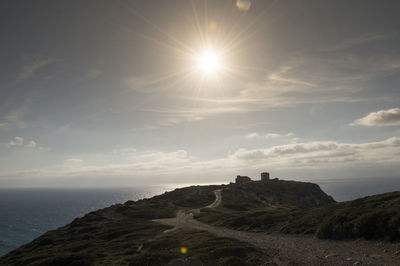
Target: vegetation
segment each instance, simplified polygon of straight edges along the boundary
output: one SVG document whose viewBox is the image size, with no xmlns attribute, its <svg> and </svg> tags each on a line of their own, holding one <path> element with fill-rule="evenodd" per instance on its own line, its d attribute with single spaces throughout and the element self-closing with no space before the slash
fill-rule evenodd
<svg viewBox="0 0 400 266">
<path fill-rule="evenodd" d="M 28 244 L 23 246 L 0 258 L 0 265 L 33 265 L 38 266 L 57 265 L 163 265 L 177 259 L 190 259 L 209 264 L 216 263 L 216 265 L 234 265 L 234 261 L 242 265 L 257 265 L 262 264 L 266 256 L 262 251 L 248 244 L 225 238 L 220 238 L 205 232 L 184 231 L 166 235 L 162 232 L 171 228 L 154 222 L 151 219 L 173 217 L 177 210 L 202 207 L 212 203 L 216 196 L 211 192 L 221 186 L 193 186 L 188 188 L 177 189 L 149 199 L 140 200 L 136 202 L 129 201 L 124 204 L 119 204 L 88 214 L 81 218 L 76 219 L 68 225 L 55 230 L 50 231 Z M 179 249 L 184 246 L 188 249 L 187 254 L 181 254 Z"/>
<path fill-rule="evenodd" d="M 263 251 L 252 246 L 247 243 L 227 238 L 216 237 L 209 233 L 197 231 L 190 231 L 182 232 L 182 231 L 171 235 L 165 235 L 147 243 L 143 248 L 143 252 L 134 257 L 130 265 L 161 265 L 177 259 L 187 259 L 189 256 L 192 260 L 212 265 L 244 265 L 259 265 L 265 262 L 268 258 Z M 181 246 L 187 248 L 187 254 L 179 254 Z"/>
<path fill-rule="evenodd" d="M 178 189 L 155 197 L 134 202 L 130 201 L 90 213 L 57 230 L 50 231 L 29 243 L 0 258 L 0 265 L 163 265 L 174 262 L 204 263 L 208 265 L 259 265 L 271 260 L 265 252 L 249 244 L 231 239 L 218 237 L 206 232 L 180 230 L 166 234 L 162 232 L 172 228 L 152 221 L 152 219 L 174 217 L 177 211 L 182 209 L 187 210 L 207 206 L 215 200 L 213 190 L 222 189 L 222 206 L 213 209 L 205 208 L 195 217 L 201 221 L 215 225 L 241 230 L 303 234 L 314 234 L 318 237 L 332 239 L 355 238 L 400 240 L 400 192 L 382 194 L 347 202 L 336 203 L 331 197 L 327 195 L 315 184 L 290 181 L 274 181 L 266 182 L 256 181 L 240 185 L 233 184 L 218 186 L 195 186 Z M 180 252 L 181 247 L 186 247 L 188 251 L 185 255 Z"/>
<path fill-rule="evenodd" d="M 324 205 L 335 202 L 333 198 L 324 193 L 317 184 L 293 181 L 275 180 L 269 181 L 254 181 L 239 185 L 233 184 L 226 186 L 223 190 L 223 207 L 230 210 L 242 211 L 251 210 L 267 206 L 282 206 L 299 208 L 300 207 L 311 207 Z"/>
<path fill-rule="evenodd" d="M 222 226 L 239 230 L 290 233 L 295 234 L 315 234 L 318 238 L 333 239 L 359 238 L 374 239 L 400 240 L 400 192 L 395 192 L 372 196 L 347 202 L 335 203 L 330 203 L 326 201 L 321 205 L 321 201 L 307 207 L 306 202 L 312 202 L 311 199 L 295 202 L 291 201 L 293 195 L 283 196 L 278 200 L 269 195 L 264 203 L 260 203 L 260 197 L 256 197 L 254 193 L 242 198 L 240 193 L 241 187 L 230 190 L 224 190 L 222 198 L 223 207 L 216 209 L 202 209 L 196 218 L 204 222 L 218 226 Z M 239 198 L 234 196 L 239 194 Z M 243 200 L 239 202 L 238 198 Z"/>
<path fill-rule="evenodd" d="M 328 209 L 327 217 L 321 221 L 316 231 L 316 235 L 320 238 L 338 239 L 363 237 L 367 239 L 375 239 L 400 240 L 400 192 L 394 192 L 373 196 L 367 197 L 348 202 L 335 204 Z"/>
</svg>

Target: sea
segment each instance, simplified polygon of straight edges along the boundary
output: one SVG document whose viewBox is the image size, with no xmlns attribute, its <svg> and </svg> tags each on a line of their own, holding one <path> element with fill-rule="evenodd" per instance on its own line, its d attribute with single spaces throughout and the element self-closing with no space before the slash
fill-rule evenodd
<svg viewBox="0 0 400 266">
<path fill-rule="evenodd" d="M 130 188 L 96 189 L 0 189 L 0 256 L 5 254 L 18 247 L 31 241 L 46 232 L 68 224 L 77 217 L 81 217 L 89 212 L 109 206 L 113 204 L 126 202 L 128 200 L 138 200 L 144 198 L 148 198 L 186 185 L 162 185 L 158 186 L 154 186 Z M 400 191 L 400 178 L 371 178 L 369 179 L 334 179 L 306 180 L 319 184 L 322 189 L 328 194 L 334 197 L 335 201 L 346 201 L 365 196 L 394 191 Z"/>
<path fill-rule="evenodd" d="M 137 200 L 154 196 L 173 189 L 173 187 L 165 186 L 153 186 L 142 188 L 124 188 L 102 189 L 41 189 L 37 188 L 33 189 L 0 189 L 0 256 L 36 238 L 46 232 L 68 224 L 77 217 L 81 217 L 90 212 L 119 203 L 123 203 L 129 200 Z"/>
</svg>

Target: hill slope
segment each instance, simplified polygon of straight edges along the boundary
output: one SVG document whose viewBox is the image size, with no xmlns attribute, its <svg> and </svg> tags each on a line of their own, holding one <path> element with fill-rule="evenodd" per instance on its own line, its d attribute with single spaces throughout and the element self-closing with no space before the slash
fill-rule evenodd
<svg viewBox="0 0 400 266">
<path fill-rule="evenodd" d="M 243 211 L 268 206 L 281 206 L 301 208 L 312 207 L 335 203 L 334 199 L 323 192 L 317 184 L 304 182 L 280 180 L 271 180 L 269 181 L 253 181 L 239 185 L 237 184 L 231 184 L 223 189 L 223 205 L 226 209 Z"/>
<path fill-rule="evenodd" d="M 221 190 L 222 198 L 222 207 L 203 209 L 198 218 L 205 222 L 243 230 L 260 231 L 277 231 L 291 233 L 316 233 L 319 237 L 334 238 L 339 235 L 343 237 L 356 237 L 360 234 L 348 234 L 354 231 L 350 225 L 355 224 L 362 224 L 364 229 L 372 233 L 371 238 L 386 237 L 388 233 L 397 237 L 400 193 L 386 194 L 344 203 L 337 203 L 320 189 L 318 185 L 292 181 L 272 181 L 266 182 L 254 181 L 240 185 L 235 184 L 216 186 L 195 186 L 178 189 L 155 197 L 134 202 L 130 201 L 90 213 L 57 230 L 50 231 L 40 237 L 0 258 L 0 265 L 164 265 L 180 259 L 192 262 L 205 263 L 209 265 L 258 265 L 273 261 L 271 254 L 251 244 L 202 231 L 177 230 L 167 235 L 162 232 L 172 227 L 154 222 L 153 219 L 174 217 L 179 210 L 184 211 L 207 206 L 215 200 L 214 190 Z M 183 246 L 189 251 L 184 255 L 180 251 Z M 374 211 L 366 216 L 368 210 Z M 382 227 L 392 228 L 388 231 Z"/>
<path fill-rule="evenodd" d="M 221 186 L 194 186 L 175 190 L 149 199 L 140 200 L 136 202 L 130 201 L 90 213 L 81 218 L 76 219 L 71 223 L 56 230 L 50 231 L 29 243 L 0 258 L 0 265 L 111 265 L 163 265 L 175 260 L 189 258 L 195 262 L 200 261 L 211 265 L 215 263 L 219 265 L 258 265 L 269 259 L 263 251 L 247 243 L 231 239 L 215 236 L 207 232 L 191 231 L 178 232 L 172 235 L 164 235 L 163 231 L 172 228 L 152 221 L 151 219 L 173 217 L 177 210 L 195 208 L 208 205 L 214 201 L 213 191 Z M 188 253 L 183 255 L 180 251 L 181 247 L 188 247 Z"/>
<path fill-rule="evenodd" d="M 321 191 L 317 185 L 304 183 L 297 185 L 298 182 L 288 181 L 253 182 L 223 190 L 222 198 L 222 208 L 214 209 L 202 209 L 201 213 L 195 217 L 199 220 L 213 225 L 226 227 L 239 230 L 289 233 L 314 234 L 319 238 L 336 239 L 356 238 L 361 237 L 368 239 L 400 240 L 400 192 L 387 193 L 363 198 L 347 202 L 335 203 L 333 199 Z M 268 191 L 266 196 L 259 191 Z M 286 196 L 279 196 L 284 192 Z"/>
</svg>

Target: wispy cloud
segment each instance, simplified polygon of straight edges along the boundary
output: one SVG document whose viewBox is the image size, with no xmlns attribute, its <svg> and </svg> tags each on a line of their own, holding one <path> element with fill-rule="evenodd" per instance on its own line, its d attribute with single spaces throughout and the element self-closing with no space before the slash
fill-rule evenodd
<svg viewBox="0 0 400 266">
<path fill-rule="evenodd" d="M 140 131 L 153 130 L 228 114 L 242 114 L 309 104 L 331 103 L 376 102 L 392 102 L 398 100 L 387 95 L 377 96 L 371 90 L 371 84 L 392 72 L 400 70 L 400 57 L 376 54 L 360 55 L 352 51 L 347 51 L 348 48 L 379 40 L 385 40 L 391 34 L 367 34 L 339 42 L 327 51 L 307 51 L 286 56 L 284 60 L 272 66 L 265 65 L 255 70 L 242 68 L 222 76 L 218 85 L 202 84 L 200 80 L 195 77 L 186 77 L 180 73 L 136 76 L 125 77 L 125 86 L 130 88 L 132 93 L 141 96 L 143 100 L 134 106 L 144 112 L 153 112 L 155 106 L 160 107 L 159 116 L 149 123 L 136 126 L 132 131 Z"/>
<path fill-rule="evenodd" d="M 24 147 L 29 148 L 36 148 L 37 147 L 37 143 L 34 141 L 33 140 L 29 141 L 26 145 L 25 143 Z"/>
<path fill-rule="evenodd" d="M 159 79 L 155 82 L 147 77 L 135 77 L 130 81 L 132 88 L 147 88 L 140 91 L 153 92 L 146 95 L 146 103 L 138 103 L 135 107 L 144 112 L 151 112 L 160 114 L 153 122 L 135 127 L 132 131 L 156 130 L 160 128 L 173 126 L 189 122 L 204 120 L 217 116 L 232 114 L 244 114 L 254 112 L 261 112 L 266 110 L 284 108 L 307 104 L 326 103 L 385 102 L 395 102 L 398 98 L 385 96 L 375 97 L 366 90 L 374 80 L 400 69 L 400 59 L 395 57 L 391 58 L 374 56 L 362 57 L 355 54 L 339 53 L 325 53 L 324 56 L 304 53 L 296 56 L 271 69 L 265 69 L 264 73 L 253 75 L 251 80 L 228 80 L 218 88 L 204 88 L 198 92 L 187 88 L 194 85 L 189 83 L 182 84 L 176 83 L 173 89 L 175 93 L 167 94 L 169 84 L 162 85 L 165 80 Z M 354 45 L 363 41 L 370 41 L 384 37 L 380 36 L 369 36 L 348 42 Z M 160 105 L 158 110 L 154 110 L 154 102 Z M 174 84 L 174 78 L 171 78 L 170 83 Z"/>
<path fill-rule="evenodd" d="M 348 49 L 357 46 L 365 44 L 370 42 L 375 41 L 381 40 L 386 38 L 390 35 L 384 34 L 365 34 L 367 35 L 363 35 L 348 39 L 342 41 L 333 46 L 326 49 L 324 50 L 327 51 L 340 51 Z"/>
<path fill-rule="evenodd" d="M 31 150 L 35 149 L 44 150 L 49 150 L 37 145 L 37 142 L 33 140 L 25 141 L 25 139 L 19 136 L 16 136 L 6 144 L 7 147 L 12 148 L 25 148 Z"/>
<path fill-rule="evenodd" d="M 24 108 L 17 108 L 19 109 L 15 109 L 8 111 L 0 121 L 0 129 L 17 128 L 25 128 L 26 126 L 26 121 L 25 123 L 22 119 L 24 112 Z"/>
<path fill-rule="evenodd" d="M 345 56 L 338 58 L 316 58 L 305 55 L 291 62 L 287 62 L 276 70 L 266 71 L 265 75 L 242 83 L 233 84 L 227 83 L 227 94 L 218 97 L 207 95 L 198 96 L 191 94 L 186 90 L 176 94 L 167 96 L 168 101 L 163 101 L 164 107 L 157 110 L 152 109 L 150 105 L 140 110 L 147 112 L 158 112 L 160 116 L 158 121 L 137 127 L 132 131 L 153 130 L 158 128 L 207 119 L 216 116 L 230 114 L 242 114 L 280 108 L 292 107 L 297 105 L 331 102 L 374 102 L 379 101 L 392 102 L 396 100 L 392 97 L 370 97 L 363 92 L 365 88 L 372 80 L 389 71 L 393 71 L 398 62 L 385 60 L 375 61 L 371 59 L 366 61 L 357 57 Z"/>
<path fill-rule="evenodd" d="M 284 66 L 277 72 L 272 73 L 268 75 L 268 79 L 274 83 L 285 83 L 289 84 L 305 86 L 312 87 L 316 87 L 317 85 L 307 81 L 289 77 L 285 75 L 292 69 L 292 67 L 286 66 Z"/>
<path fill-rule="evenodd" d="M 66 160 L 63 165 L 71 167 L 76 167 L 81 165 L 84 164 L 84 160 L 77 158 L 70 158 Z"/>
<path fill-rule="evenodd" d="M 366 116 L 357 120 L 356 120 L 352 123 L 349 125 L 356 126 L 381 127 L 386 126 L 400 126 L 400 108 L 394 108 L 386 110 L 381 110 L 376 112 L 372 112 L 370 113 Z"/>
<path fill-rule="evenodd" d="M 21 137 L 17 136 L 13 138 L 8 144 L 9 147 L 20 146 L 22 146 L 24 142 L 24 139 Z"/>
<path fill-rule="evenodd" d="M 290 132 L 286 134 L 270 133 L 265 133 L 253 132 L 246 135 L 247 140 L 248 139 L 255 139 L 259 138 L 266 139 L 270 139 L 286 137 L 294 137 L 295 135 L 294 133 Z"/>
<path fill-rule="evenodd" d="M 98 78 L 103 72 L 99 69 L 95 67 L 93 67 L 89 69 L 85 75 L 86 79 L 92 80 Z"/>
<path fill-rule="evenodd" d="M 37 58 L 35 59 L 30 61 L 24 64 L 21 69 L 17 77 L 17 81 L 22 81 L 32 77 L 41 69 L 57 61 L 56 59 L 48 58 Z"/>
<path fill-rule="evenodd" d="M 222 115 L 232 113 L 238 113 L 246 111 L 238 106 L 210 106 L 209 108 L 205 107 L 199 108 L 176 109 L 176 108 L 161 110 L 162 109 L 157 110 L 153 109 L 154 110 L 147 109 L 148 112 L 152 112 L 159 113 L 160 115 L 158 120 L 152 123 L 137 127 L 131 128 L 130 131 L 133 132 L 153 130 L 185 123 L 189 122 L 198 121 L 204 120 L 210 117 L 218 115 Z"/>
<path fill-rule="evenodd" d="M 128 151 L 129 156 L 128 162 L 124 163 L 91 164 L 80 158 L 70 158 L 57 165 L 50 166 L 50 167 L 11 172 L 4 172 L 0 173 L 0 176 L 21 176 L 54 177 L 99 176 L 124 176 L 147 175 L 158 175 L 168 173 L 175 173 L 186 169 L 190 169 L 191 165 L 195 158 L 191 156 L 184 150 L 178 150 L 170 152 L 153 151 L 139 152 L 132 150 Z M 126 155 L 126 150 L 114 150 L 120 156 Z"/>
<path fill-rule="evenodd" d="M 357 144 L 333 142 L 334 141 L 318 141 L 303 143 L 295 143 L 276 146 L 264 149 L 249 149 L 241 148 L 229 156 L 229 159 L 233 161 L 238 165 L 244 165 L 249 164 L 255 167 L 259 165 L 267 164 L 271 166 L 286 168 L 309 168 L 341 167 L 353 164 L 376 164 L 392 162 L 400 162 L 400 157 L 395 155 L 400 152 L 400 138 L 393 137 L 382 141 L 362 143 Z"/>
</svg>

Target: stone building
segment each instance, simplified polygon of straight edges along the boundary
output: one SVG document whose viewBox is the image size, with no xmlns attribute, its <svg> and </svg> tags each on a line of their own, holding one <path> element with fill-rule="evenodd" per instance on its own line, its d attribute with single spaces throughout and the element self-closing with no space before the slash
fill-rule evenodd
<svg viewBox="0 0 400 266">
<path fill-rule="evenodd" d="M 268 172 L 264 172 L 262 173 L 261 174 L 261 181 L 269 181 L 270 179 L 270 174 Z"/>
<path fill-rule="evenodd" d="M 251 179 L 247 176 L 243 176 L 237 175 L 236 180 L 235 178 L 235 183 L 237 184 L 241 184 L 246 183 L 251 181 Z"/>
</svg>

